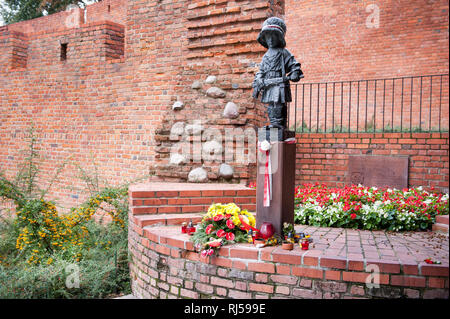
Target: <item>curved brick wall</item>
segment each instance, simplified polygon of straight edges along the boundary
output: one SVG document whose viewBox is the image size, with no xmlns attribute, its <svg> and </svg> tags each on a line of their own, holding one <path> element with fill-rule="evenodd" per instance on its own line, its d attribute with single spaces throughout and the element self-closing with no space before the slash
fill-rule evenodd
<svg viewBox="0 0 450 319">
<path fill-rule="evenodd" d="M 227 298 L 327 298 L 365 298 L 374 297 L 395 298 L 399 297 L 414 298 L 448 298 L 448 266 L 400 264 L 381 262 L 377 264 L 380 268 L 380 288 L 368 289 L 365 284 L 366 279 L 370 274 L 363 271 L 368 264 L 366 261 L 348 260 L 337 257 L 325 257 L 315 256 L 296 247 L 292 252 L 285 251 L 279 247 L 267 247 L 260 249 L 248 244 L 239 244 L 222 247 L 217 257 L 201 258 L 189 241 L 188 235 L 180 234 L 180 226 L 157 226 L 145 229 L 142 233 L 131 232 L 129 245 L 132 256 L 131 271 L 133 294 L 140 298 L 212 298 L 216 297 Z"/>
<path fill-rule="evenodd" d="M 197 223 L 201 218 L 200 210 L 188 208 L 198 206 L 191 201 L 196 198 L 213 202 L 213 198 L 221 198 L 221 202 L 231 201 L 235 198 L 246 198 L 240 192 L 247 195 L 251 205 L 251 190 L 239 185 L 229 185 L 227 190 L 206 190 L 207 184 L 191 185 L 191 190 L 177 190 L 177 184 L 172 185 L 172 192 L 160 193 L 153 191 L 159 187 L 154 184 L 148 184 L 149 189 L 144 192 L 145 184 L 132 188 L 130 192 L 129 245 L 131 256 L 131 275 L 133 294 L 140 298 L 327 298 L 396 298 L 400 297 L 413 298 L 448 298 L 448 254 L 442 265 L 429 265 L 421 262 L 376 260 L 333 256 L 331 250 L 325 251 L 318 249 L 303 251 L 297 246 L 293 251 L 282 250 L 280 246 L 259 249 L 249 244 L 239 244 L 222 247 L 217 257 L 201 258 L 189 240 L 189 235 L 181 234 L 179 224 L 184 221 L 192 220 Z M 149 207 L 153 204 L 162 208 L 168 204 L 152 202 L 151 197 L 155 199 L 163 195 L 178 199 L 180 207 L 187 207 L 190 213 L 173 213 L 159 214 L 153 209 L 146 213 L 135 209 L 145 204 Z M 369 264 L 376 264 L 380 270 L 380 288 L 370 289 L 366 287 L 365 282 L 370 273 L 364 271 Z M 427 253 L 431 253 L 431 248 L 425 248 Z"/>
</svg>

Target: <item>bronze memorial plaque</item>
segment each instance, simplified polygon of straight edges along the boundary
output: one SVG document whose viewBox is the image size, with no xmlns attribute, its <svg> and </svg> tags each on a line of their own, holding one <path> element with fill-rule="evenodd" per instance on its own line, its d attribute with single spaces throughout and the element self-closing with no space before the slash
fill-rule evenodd
<svg viewBox="0 0 450 319">
<path fill-rule="evenodd" d="M 381 156 L 359 155 L 349 157 L 348 168 L 347 183 L 356 185 L 360 184 L 367 187 L 385 187 L 401 189 L 408 187 L 408 156 L 402 156 L 397 157 L 389 156 Z"/>
</svg>

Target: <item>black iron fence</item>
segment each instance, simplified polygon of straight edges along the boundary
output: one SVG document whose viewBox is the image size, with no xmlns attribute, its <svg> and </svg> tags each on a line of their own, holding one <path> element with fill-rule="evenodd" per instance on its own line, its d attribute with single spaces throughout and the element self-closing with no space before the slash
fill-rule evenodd
<svg viewBox="0 0 450 319">
<path fill-rule="evenodd" d="M 356 132 L 449 132 L 449 74 L 439 74 L 437 75 L 430 75 L 336 82 L 301 83 L 291 84 L 293 100 L 289 105 L 288 127 L 299 133 Z"/>
</svg>

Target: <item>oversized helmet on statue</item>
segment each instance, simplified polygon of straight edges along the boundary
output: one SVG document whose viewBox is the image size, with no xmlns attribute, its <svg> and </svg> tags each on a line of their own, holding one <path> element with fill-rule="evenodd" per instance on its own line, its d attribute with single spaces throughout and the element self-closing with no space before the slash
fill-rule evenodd
<svg viewBox="0 0 450 319">
<path fill-rule="evenodd" d="M 278 47 L 284 48 L 286 45 L 285 38 L 286 30 L 286 25 L 284 21 L 280 18 L 276 17 L 270 17 L 263 22 L 262 29 L 258 36 L 257 41 L 266 48 L 268 48 L 265 38 L 265 34 L 270 33 L 274 34 L 278 42 Z"/>
</svg>

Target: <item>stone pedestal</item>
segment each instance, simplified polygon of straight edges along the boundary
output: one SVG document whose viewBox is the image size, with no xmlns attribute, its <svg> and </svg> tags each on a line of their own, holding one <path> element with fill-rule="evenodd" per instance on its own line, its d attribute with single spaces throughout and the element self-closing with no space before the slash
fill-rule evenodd
<svg viewBox="0 0 450 319">
<path fill-rule="evenodd" d="M 265 156 L 261 156 L 258 162 L 257 179 L 256 227 L 259 229 L 264 221 L 273 224 L 276 233 L 282 235 L 283 222 L 294 223 L 295 170 L 296 146 L 295 142 L 291 144 L 281 141 L 276 141 L 272 143 L 272 147 L 270 151 L 272 164 L 274 164 L 278 167 L 273 167 L 272 182 L 272 199 L 269 207 L 264 207 L 264 178 Z"/>
</svg>

